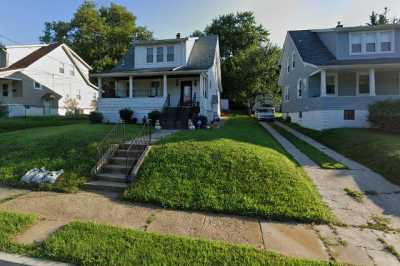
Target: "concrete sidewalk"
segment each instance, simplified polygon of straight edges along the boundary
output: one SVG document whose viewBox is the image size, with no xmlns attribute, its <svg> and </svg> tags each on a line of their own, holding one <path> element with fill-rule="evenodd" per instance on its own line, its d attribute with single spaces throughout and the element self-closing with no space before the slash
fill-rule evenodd
<svg viewBox="0 0 400 266">
<path fill-rule="evenodd" d="M 328 250 L 330 255 L 340 261 L 358 265 L 400 265 L 399 258 L 387 250 L 392 248 L 400 254 L 400 239 L 399 235 L 400 223 L 400 211 L 399 204 L 400 200 L 399 187 L 387 181 L 381 176 L 371 171 L 367 168 L 342 156 L 296 132 L 279 123 L 276 124 L 283 127 L 301 139 L 333 158 L 349 167 L 351 170 L 330 170 L 322 169 L 314 162 L 299 150 L 295 146 L 266 123 L 260 123 L 303 168 L 317 187 L 324 201 L 330 208 L 343 226 L 330 226 L 324 225 L 314 226 Z M 373 195 L 366 196 L 362 202 L 358 202 L 346 194 L 345 188 L 362 192 L 369 191 L 374 191 Z"/>
<path fill-rule="evenodd" d="M 67 264 L 63 263 L 40 259 L 32 258 L 29 257 L 12 254 L 4 253 L 5 252 L 0 252 L 0 266 L 69 266 L 72 264 Z"/>
</svg>

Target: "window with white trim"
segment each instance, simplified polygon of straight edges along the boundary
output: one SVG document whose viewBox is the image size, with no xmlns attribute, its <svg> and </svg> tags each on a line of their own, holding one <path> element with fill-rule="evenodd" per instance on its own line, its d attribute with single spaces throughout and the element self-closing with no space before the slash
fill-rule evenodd
<svg viewBox="0 0 400 266">
<path fill-rule="evenodd" d="M 167 46 L 167 62 L 173 62 L 174 60 L 174 53 L 175 51 L 174 46 Z"/>
<path fill-rule="evenodd" d="M 290 58 L 287 58 L 287 73 L 290 73 Z"/>
<path fill-rule="evenodd" d="M 328 74 L 326 77 L 326 95 L 335 95 L 337 94 L 338 80 L 338 76 L 335 74 Z"/>
<path fill-rule="evenodd" d="M 370 54 L 385 53 L 389 53 L 394 52 L 394 31 L 369 31 L 367 32 L 355 32 L 349 33 L 350 51 L 350 55 L 361 55 Z"/>
<path fill-rule="evenodd" d="M 163 62 L 164 60 L 164 47 L 157 47 L 157 62 Z"/>
<path fill-rule="evenodd" d="M 146 60 L 147 63 L 153 63 L 153 55 L 154 57 L 153 52 L 153 48 L 149 47 L 151 48 L 147 48 L 146 51 L 147 51 Z"/>
<path fill-rule="evenodd" d="M 370 92 L 369 74 L 370 73 L 357 73 L 357 91 L 359 95 L 363 95 L 371 93 Z"/>
<path fill-rule="evenodd" d="M 380 47 L 380 51 L 383 52 L 392 52 L 394 44 L 394 33 L 390 31 L 386 32 L 381 32 L 380 35 L 379 41 L 380 41 L 379 45 Z"/>
<path fill-rule="evenodd" d="M 295 69 L 296 65 L 295 54 L 293 51 L 292 58 L 292 69 Z"/>
<path fill-rule="evenodd" d="M 64 63 L 60 63 L 59 72 L 59 73 L 64 74 L 65 72 L 65 64 Z"/>
<path fill-rule="evenodd" d="M 298 80 L 297 89 L 297 98 L 302 98 L 304 86 L 303 84 L 304 84 L 302 79 L 300 79 Z"/>
<path fill-rule="evenodd" d="M 41 83 L 40 83 L 36 81 L 34 81 L 34 89 L 42 89 L 42 87 Z"/>
<path fill-rule="evenodd" d="M 289 101 L 290 100 L 289 93 L 289 87 L 285 87 L 284 90 L 284 101 Z"/>
</svg>

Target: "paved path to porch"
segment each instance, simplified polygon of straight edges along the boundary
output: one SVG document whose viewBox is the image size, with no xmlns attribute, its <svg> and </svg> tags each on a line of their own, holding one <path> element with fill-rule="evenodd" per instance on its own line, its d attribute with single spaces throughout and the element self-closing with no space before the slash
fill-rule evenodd
<svg viewBox="0 0 400 266">
<path fill-rule="evenodd" d="M 321 168 L 265 122 L 261 124 L 305 170 L 318 189 L 323 199 L 337 217 L 339 225 L 318 225 L 313 227 L 319 234 L 330 254 L 340 261 L 361 265 L 400 265 L 399 259 L 388 250 L 392 247 L 400 254 L 400 188 L 367 168 L 333 151 L 278 122 L 277 125 L 283 127 L 304 141 L 319 149 L 326 154 L 349 167 L 349 170 L 327 170 Z M 358 202 L 346 194 L 345 187 L 362 192 L 368 191 L 374 195 L 366 195 L 362 203 Z"/>
</svg>

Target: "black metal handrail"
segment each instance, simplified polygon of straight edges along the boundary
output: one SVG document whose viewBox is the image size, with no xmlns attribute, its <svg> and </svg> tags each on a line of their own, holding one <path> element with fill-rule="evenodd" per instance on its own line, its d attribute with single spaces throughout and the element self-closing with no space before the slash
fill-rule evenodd
<svg viewBox="0 0 400 266">
<path fill-rule="evenodd" d="M 130 153 L 135 147 L 140 146 L 145 146 L 145 148 L 149 145 L 151 144 L 152 132 L 152 122 L 149 118 L 144 124 L 142 129 L 133 139 L 129 141 L 129 145 L 127 150 L 126 151 L 126 176 L 128 183 L 130 180 L 130 175 L 133 168 L 136 162 L 130 159 L 131 158 L 129 155 Z"/>
<path fill-rule="evenodd" d="M 100 143 L 96 146 L 97 152 L 97 162 L 95 166 L 92 171 L 92 176 L 98 174 L 102 167 L 112 155 L 118 148 L 119 144 L 125 142 L 126 138 L 126 130 L 125 123 L 118 123 L 107 133 Z"/>
</svg>

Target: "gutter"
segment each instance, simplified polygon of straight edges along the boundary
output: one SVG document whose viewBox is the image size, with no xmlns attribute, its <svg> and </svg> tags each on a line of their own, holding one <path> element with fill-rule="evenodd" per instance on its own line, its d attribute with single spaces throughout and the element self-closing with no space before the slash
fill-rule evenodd
<svg viewBox="0 0 400 266">
<path fill-rule="evenodd" d="M 157 75 L 186 74 L 199 74 L 209 71 L 207 70 L 181 70 L 183 71 L 177 70 L 179 71 L 171 71 L 151 72 L 138 73 L 132 72 L 122 72 L 106 73 L 102 73 L 92 74 L 89 76 L 94 77 L 123 77 L 134 76 L 132 77 L 139 76 L 152 76 Z"/>
</svg>

